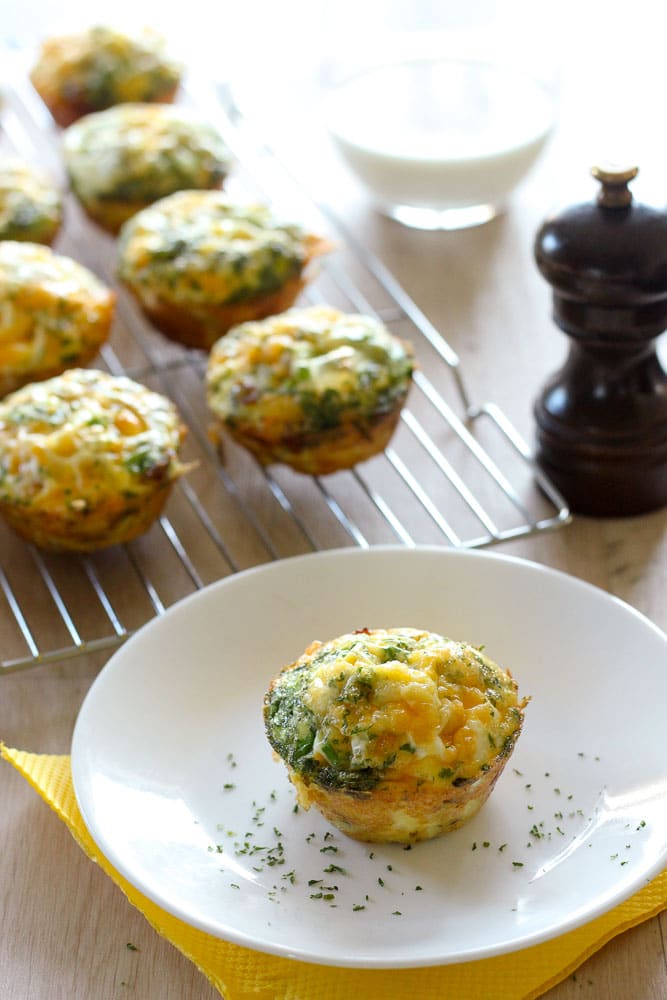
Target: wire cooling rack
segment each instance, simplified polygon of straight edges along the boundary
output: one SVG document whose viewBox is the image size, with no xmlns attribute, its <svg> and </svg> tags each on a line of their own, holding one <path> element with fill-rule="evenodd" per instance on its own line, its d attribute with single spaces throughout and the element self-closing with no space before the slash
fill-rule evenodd
<svg viewBox="0 0 667 1000">
<path fill-rule="evenodd" d="M 351 471 L 311 479 L 278 466 L 263 469 L 241 448 L 226 440 L 221 454 L 211 440 L 203 387 L 205 356 L 167 341 L 151 328 L 115 279 L 115 242 L 87 221 L 73 199 L 66 202 L 66 223 L 55 248 L 90 267 L 119 293 L 113 336 L 102 351 L 97 365 L 117 374 L 124 373 L 173 398 L 189 430 L 183 458 L 198 465 L 177 483 L 164 514 L 148 533 L 132 543 L 84 556 L 44 554 L 0 525 L 0 674 L 93 651 L 114 649 L 139 627 L 177 600 L 215 580 L 263 562 L 327 548 L 381 544 L 436 544 L 473 549 L 565 525 L 570 516 L 564 499 L 533 463 L 528 447 L 497 405 L 473 401 L 463 378 L 459 358 L 379 260 L 358 243 L 329 209 L 308 197 L 272 149 L 254 136 L 252 125 L 210 89 L 191 85 L 183 97 L 216 121 L 238 161 L 227 188 L 239 197 L 268 199 L 277 210 L 332 238 L 337 246 L 303 296 L 302 302 L 327 302 L 341 309 L 377 315 L 394 333 L 412 342 L 418 364 L 410 397 L 390 448 Z M 16 72 L 5 90 L 0 133 L 0 149 L 39 164 L 63 182 L 59 134 L 24 73 Z"/>
</svg>

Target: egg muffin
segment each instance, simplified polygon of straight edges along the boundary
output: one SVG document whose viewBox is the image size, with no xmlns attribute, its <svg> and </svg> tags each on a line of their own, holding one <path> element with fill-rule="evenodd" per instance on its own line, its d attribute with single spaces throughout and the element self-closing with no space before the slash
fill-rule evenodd
<svg viewBox="0 0 667 1000">
<path fill-rule="evenodd" d="M 308 263 L 331 248 L 327 240 L 307 232 L 298 225 L 278 220 L 265 204 L 239 204 L 219 191 L 181 191 L 158 201 L 131 218 L 120 230 L 118 273 L 156 327 L 167 336 L 187 346 L 208 350 L 219 337 L 238 323 L 279 313 L 291 306 L 308 279 Z"/>
<path fill-rule="evenodd" d="M 315 806 L 334 825 L 351 837 L 362 841 L 411 843 L 435 837 L 468 823 L 484 804 L 511 754 L 521 731 L 525 705 L 510 674 L 474 647 L 431 632 L 410 628 L 362 630 L 323 643 L 313 642 L 298 660 L 284 668 L 272 682 L 264 702 L 265 727 L 272 749 L 284 761 L 301 807 Z"/>
<path fill-rule="evenodd" d="M 115 295 L 89 270 L 70 258 L 53 252 L 50 248 L 38 244 L 5 241 L 0 243 L 0 395 L 4 395 L 29 382 L 44 379 L 63 372 L 67 368 L 85 364 L 93 358 L 110 333 L 115 308 Z"/>
<path fill-rule="evenodd" d="M 148 29 L 131 36 L 106 26 L 95 26 L 81 32 L 50 38 L 44 41 L 36 62 L 30 73 L 32 83 L 58 124 L 65 127 L 84 115 L 126 102 L 172 102 L 180 83 L 182 69 L 165 54 L 163 38 Z"/>
<path fill-rule="evenodd" d="M 40 171 L 18 159 L 11 157 L 0 157 L 0 240 L 26 241 L 48 245 L 52 243 L 62 223 L 63 209 L 61 196 L 56 186 Z"/>
<path fill-rule="evenodd" d="M 109 232 L 116 233 L 127 219 L 160 198 L 184 189 L 212 189 L 220 187 L 229 169 L 232 157 L 223 139 L 212 125 L 187 110 L 167 105 L 138 103 L 125 104 L 86 116 L 65 131 L 63 147 L 66 167 L 72 189 L 90 217 Z"/>
<path fill-rule="evenodd" d="M 39 547 L 47 550 L 86 552 L 125 542 L 145 532 L 160 514 L 175 480 L 186 470 L 177 455 L 185 431 L 174 405 L 165 397 L 128 378 L 90 369 L 73 369 L 53 379 L 27 385 L 0 402 L 0 513 L 16 532 Z"/>
<path fill-rule="evenodd" d="M 299 472 L 318 475 L 349 468 L 383 450 L 392 435 L 410 387 L 413 364 L 410 346 L 391 334 L 380 321 L 369 316 L 343 313 L 327 305 L 290 310 L 278 316 L 238 325 L 216 343 L 210 353 L 207 371 L 207 403 L 225 430 L 264 464 L 275 462 L 287 464 Z"/>
</svg>

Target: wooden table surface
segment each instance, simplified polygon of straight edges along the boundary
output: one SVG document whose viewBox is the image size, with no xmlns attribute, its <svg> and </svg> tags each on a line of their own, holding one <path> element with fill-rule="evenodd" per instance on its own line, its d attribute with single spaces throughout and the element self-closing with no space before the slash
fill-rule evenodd
<svg viewBox="0 0 667 1000">
<path fill-rule="evenodd" d="M 372 248 L 461 357 L 464 374 L 475 398 L 496 401 L 528 441 L 533 437 L 531 405 L 542 384 L 563 357 L 566 343 L 549 321 L 549 294 L 532 261 L 532 238 L 541 220 L 556 204 L 593 193 L 586 173 L 595 157 L 605 158 L 612 123 L 634 136 L 648 173 L 665 162 L 661 138 L 637 129 L 633 110 L 639 97 L 653 92 L 655 68 L 647 64 L 620 85 L 613 68 L 614 45 L 595 56 L 611 74 L 596 77 L 585 42 L 574 38 L 568 52 L 560 127 L 540 165 L 514 198 L 507 214 L 482 227 L 454 234 L 411 231 L 378 215 L 340 166 L 329 161 L 330 151 L 319 151 L 327 166 L 315 185 L 360 240 Z M 86 859 L 65 828 L 10 766 L 0 768 L 0 1000 L 108 1000 L 130 996 L 147 1000 L 212 1000 L 217 995 L 191 963 L 154 932 L 105 876 Z M 500 544 L 498 551 L 558 568 L 619 596 L 667 630 L 667 509 L 636 518 L 599 520 L 576 517 L 568 526 Z M 0 738 L 8 745 L 41 752 L 67 753 L 78 708 L 108 654 L 95 653 L 0 676 Z M 664 914 L 616 938 L 546 995 L 552 1000 L 588 997 L 609 1000 L 656 1000 L 667 995 L 667 920 Z M 74 228 L 64 241 L 68 251 L 75 251 L 81 230 Z M 606 90 L 593 84 L 603 78 L 618 98 L 611 111 Z M 47 614 L 42 641 L 61 642 L 60 633 L 50 636 Z M 208 579 L 217 575 L 217 565 L 210 565 Z M 308 171 L 308 157 L 300 165 Z"/>
</svg>

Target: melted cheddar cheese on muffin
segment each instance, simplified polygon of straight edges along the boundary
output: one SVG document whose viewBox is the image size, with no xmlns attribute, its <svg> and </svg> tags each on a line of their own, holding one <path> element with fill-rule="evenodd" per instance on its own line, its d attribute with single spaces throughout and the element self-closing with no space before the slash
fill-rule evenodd
<svg viewBox="0 0 667 1000">
<path fill-rule="evenodd" d="M 163 39 L 153 31 L 145 30 L 132 36 L 105 26 L 96 26 L 81 32 L 45 39 L 30 75 L 31 81 L 58 124 L 65 127 L 86 114 L 126 102 L 171 102 L 180 84 L 181 68 L 165 55 Z"/>
<path fill-rule="evenodd" d="M 189 111 L 167 105 L 138 103 L 121 105 L 84 117 L 66 130 L 63 144 L 65 163 L 72 188 L 89 216 L 114 234 L 127 219 L 156 200 L 183 189 L 212 189 L 220 186 L 229 169 L 231 158 L 228 148 L 215 128 Z"/>
<path fill-rule="evenodd" d="M 0 162 L 0 240 L 25 241 L 49 245 L 53 241 L 62 223 L 63 209 L 60 192 L 42 172 L 14 157 L 1 157 Z"/>
<path fill-rule="evenodd" d="M 185 470 L 177 454 L 185 430 L 171 401 L 131 379 L 88 369 L 73 369 L 56 378 L 24 387 L 0 402 L 0 512 L 12 528 L 39 547 L 59 551 L 89 551 L 130 540 L 147 530 L 162 510 L 174 482 Z"/>
<path fill-rule="evenodd" d="M 343 313 L 328 306 L 289 310 L 281 315 L 237 326 L 215 344 L 208 361 L 207 380 L 208 405 L 227 431 L 263 463 L 281 462 L 307 474 L 324 474 L 352 466 L 383 449 L 393 433 L 410 386 L 413 363 L 409 347 L 390 333 L 381 322 L 369 316 Z"/>
<path fill-rule="evenodd" d="M 109 335 L 114 314 L 115 296 L 93 273 L 73 260 L 38 244 L 6 241 L 0 243 L 0 396 L 29 382 L 47 378 L 74 366 L 85 364 L 93 358 Z"/>
<path fill-rule="evenodd" d="M 264 713 L 267 736 L 276 754 L 284 761 L 302 807 L 316 806 L 328 820 L 351 837 L 366 841 L 412 842 L 431 838 L 460 827 L 479 811 L 512 752 L 521 729 L 525 705 L 510 674 L 472 646 L 429 632 L 406 627 L 353 632 L 325 643 L 313 642 L 299 659 L 285 668 L 273 681 L 265 698 Z"/>
<path fill-rule="evenodd" d="M 238 204 L 220 191 L 181 191 L 158 201 L 131 218 L 120 230 L 118 274 L 135 296 L 145 313 L 164 334 L 188 346 L 207 349 L 236 323 L 277 313 L 290 307 L 308 278 L 306 269 L 311 259 L 331 249 L 326 240 L 304 231 L 300 226 L 278 220 L 264 204 Z"/>
</svg>

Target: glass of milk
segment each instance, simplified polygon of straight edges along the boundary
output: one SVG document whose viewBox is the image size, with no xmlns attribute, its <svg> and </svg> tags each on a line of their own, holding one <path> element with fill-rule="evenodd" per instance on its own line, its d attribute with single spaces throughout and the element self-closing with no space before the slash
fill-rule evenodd
<svg viewBox="0 0 667 1000">
<path fill-rule="evenodd" d="M 393 4 L 400 17 L 389 18 L 393 7 L 382 4 L 384 32 L 360 32 L 358 16 L 356 38 L 364 40 L 346 66 L 341 53 L 350 51 L 338 46 L 324 109 L 325 121 L 336 150 L 382 212 L 412 227 L 431 229 L 457 229 L 485 223 L 505 208 L 509 198 L 543 151 L 555 124 L 554 89 L 534 67 L 545 64 L 544 49 L 534 66 L 523 57 L 528 50 L 520 41 L 530 38 L 524 19 L 519 32 L 506 4 L 487 4 L 483 16 L 462 27 L 443 21 L 443 11 L 452 9 L 451 4 Z M 400 24 L 409 6 L 410 25 Z M 438 11 L 439 23 L 435 24 L 433 11 Z"/>
</svg>

